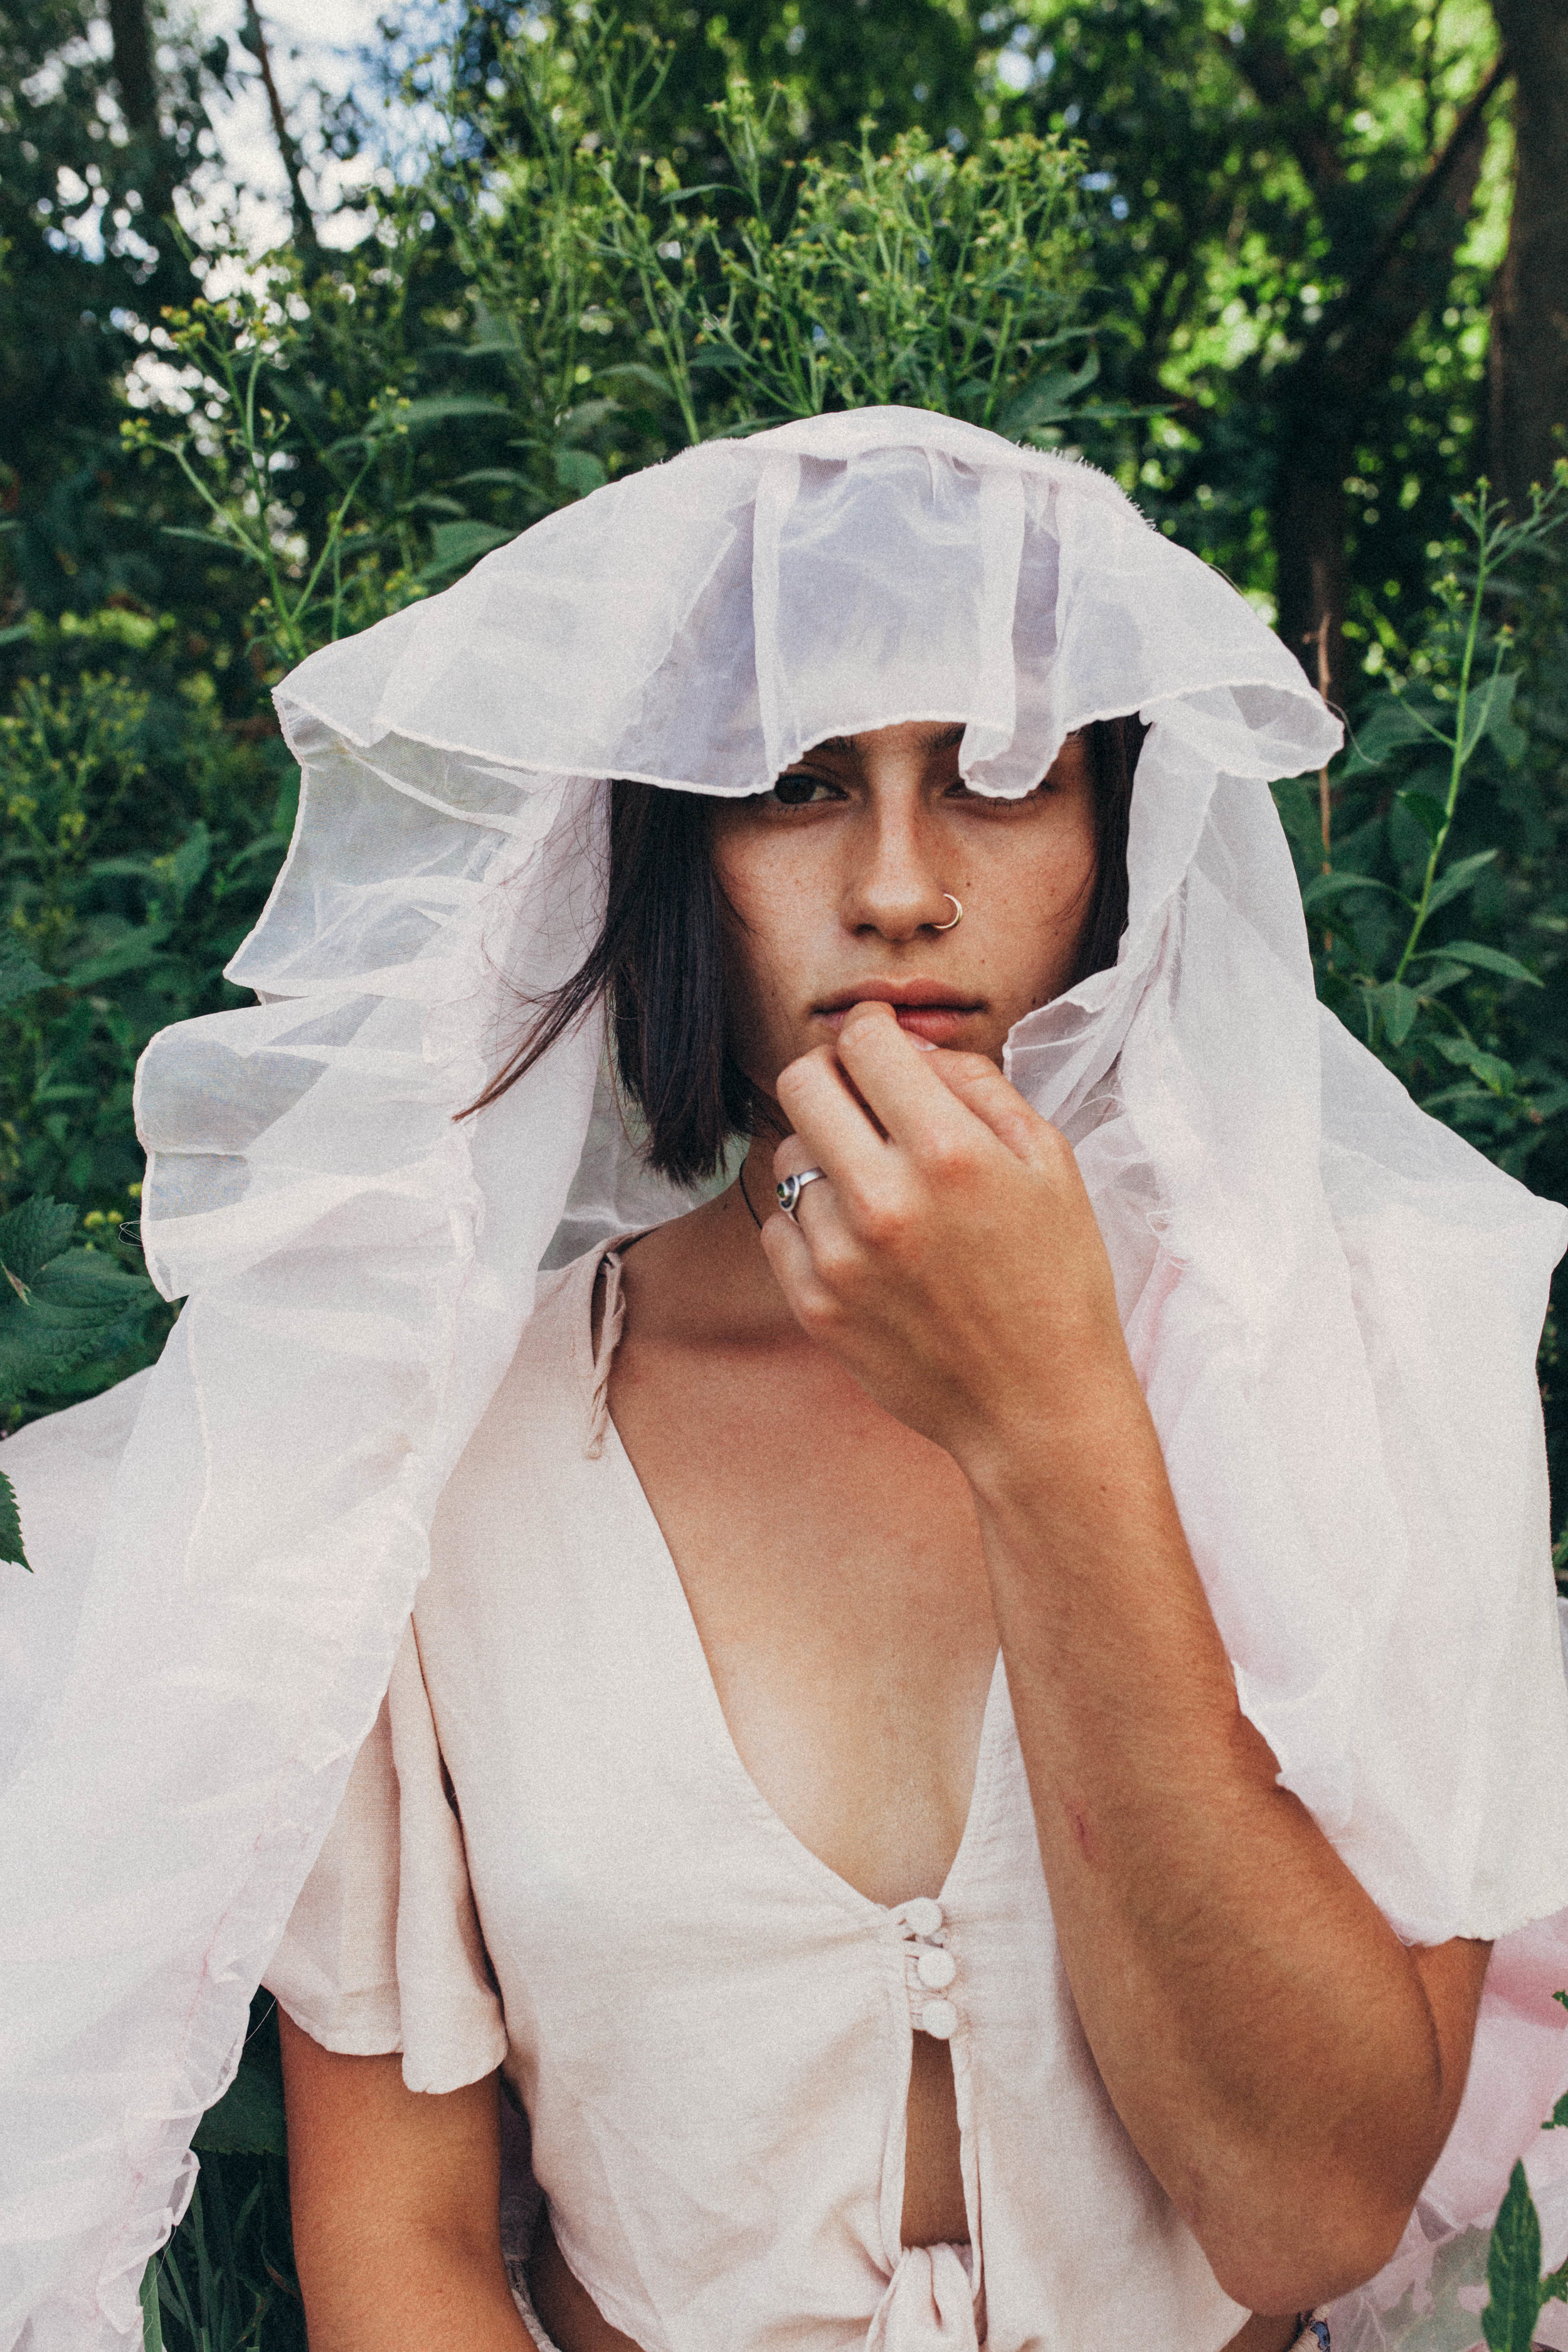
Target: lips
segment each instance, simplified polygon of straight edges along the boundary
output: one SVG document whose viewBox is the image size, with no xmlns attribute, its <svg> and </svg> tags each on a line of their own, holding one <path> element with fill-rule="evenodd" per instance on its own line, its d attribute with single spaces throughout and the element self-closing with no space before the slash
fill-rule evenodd
<svg viewBox="0 0 1568 2352">
<path fill-rule="evenodd" d="M 914 979 L 905 982 L 868 982 L 837 992 L 814 1009 L 836 1034 L 849 1011 L 859 1003 L 876 1002 L 891 1005 L 900 1028 L 928 1044 L 946 1046 L 961 1039 L 966 1024 L 984 1010 L 983 1003 L 941 984 Z"/>
</svg>

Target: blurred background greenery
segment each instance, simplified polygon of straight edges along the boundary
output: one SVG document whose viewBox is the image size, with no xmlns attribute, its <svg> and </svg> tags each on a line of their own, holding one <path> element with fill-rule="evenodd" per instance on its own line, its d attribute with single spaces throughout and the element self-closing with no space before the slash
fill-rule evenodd
<svg viewBox="0 0 1568 2352">
<path fill-rule="evenodd" d="M 1281 789 L 1324 997 L 1436 1112 L 1543 1192 L 1568 1194 L 1568 555 L 1553 476 L 1568 419 L 1568 17 L 1521 0 L 738 0 L 723 10 L 428 0 L 390 15 L 342 87 L 286 105 L 265 18 L 246 0 L 233 46 L 196 29 L 175 0 L 0 0 L 0 787 L 5 807 L 0 1032 L 0 1406 L 5 1426 L 92 1393 L 153 1358 L 172 1318 L 139 1276 L 132 1080 L 138 1053 L 161 1024 L 240 1001 L 222 968 L 259 910 L 288 842 L 296 787 L 268 700 L 274 681 L 310 647 L 435 591 L 542 514 L 700 438 L 824 407 L 914 400 L 1108 467 L 1163 529 L 1224 567 L 1352 721 L 1352 747 L 1328 774 Z M 304 2341 L 289 2262 L 274 2025 L 258 2000 L 246 2066 L 203 2128 L 202 2195 L 147 2290 L 149 2341 L 281 2352 Z M 225 104 L 243 79 L 265 92 L 289 216 L 282 242 L 260 240 L 221 148 Z M 1542 1370 L 1560 1520 L 1568 1517 L 1568 1389 L 1549 1320 Z"/>
</svg>

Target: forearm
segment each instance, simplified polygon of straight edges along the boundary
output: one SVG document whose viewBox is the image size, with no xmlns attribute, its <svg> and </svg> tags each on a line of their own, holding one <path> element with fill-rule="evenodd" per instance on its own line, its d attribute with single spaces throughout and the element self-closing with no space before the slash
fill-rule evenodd
<svg viewBox="0 0 1568 2352">
<path fill-rule="evenodd" d="M 1416 1955 L 1405 1948 L 1300 1804 L 1275 1784 L 1276 1759 L 1239 1711 L 1230 1670 L 1183 1534 L 1153 1430 L 1134 1383 L 1112 1371 L 1077 1423 L 1026 1433 L 971 1468 L 1057 1931 L 1086 2032 L 1107 2088 L 1141 2152 L 1194 2228 L 1223 2283 L 1239 2300 L 1274 2310 L 1309 2304 L 1353 2283 L 1384 2258 L 1445 2137 L 1461 2087 L 1465 2051 L 1443 2048 Z"/>
</svg>

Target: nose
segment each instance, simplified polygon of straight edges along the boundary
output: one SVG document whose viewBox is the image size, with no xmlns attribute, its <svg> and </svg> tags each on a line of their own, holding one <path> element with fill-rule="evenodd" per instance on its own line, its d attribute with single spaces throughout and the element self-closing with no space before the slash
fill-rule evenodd
<svg viewBox="0 0 1568 2352">
<path fill-rule="evenodd" d="M 944 856 L 941 827 L 932 824 L 916 795 L 877 793 L 853 834 L 850 871 L 847 877 L 843 917 L 847 929 L 901 945 L 947 924 L 952 911 L 945 892 L 954 887 L 953 877 L 943 869 L 952 861 Z"/>
</svg>

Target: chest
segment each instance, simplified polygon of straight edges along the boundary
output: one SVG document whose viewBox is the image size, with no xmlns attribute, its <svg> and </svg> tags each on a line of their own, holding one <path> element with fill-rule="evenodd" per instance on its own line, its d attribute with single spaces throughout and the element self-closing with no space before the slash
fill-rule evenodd
<svg viewBox="0 0 1568 2352">
<path fill-rule="evenodd" d="M 970 1489 L 947 1454 L 882 1413 L 831 1360 L 810 1347 L 691 1353 L 641 1341 L 632 1332 L 616 1351 L 608 1386 L 613 1440 L 668 1549 L 731 1738 L 756 1788 L 801 1843 L 851 1885 L 881 1904 L 938 1892 L 956 1853 L 967 1815 L 997 1641 Z"/>
</svg>

